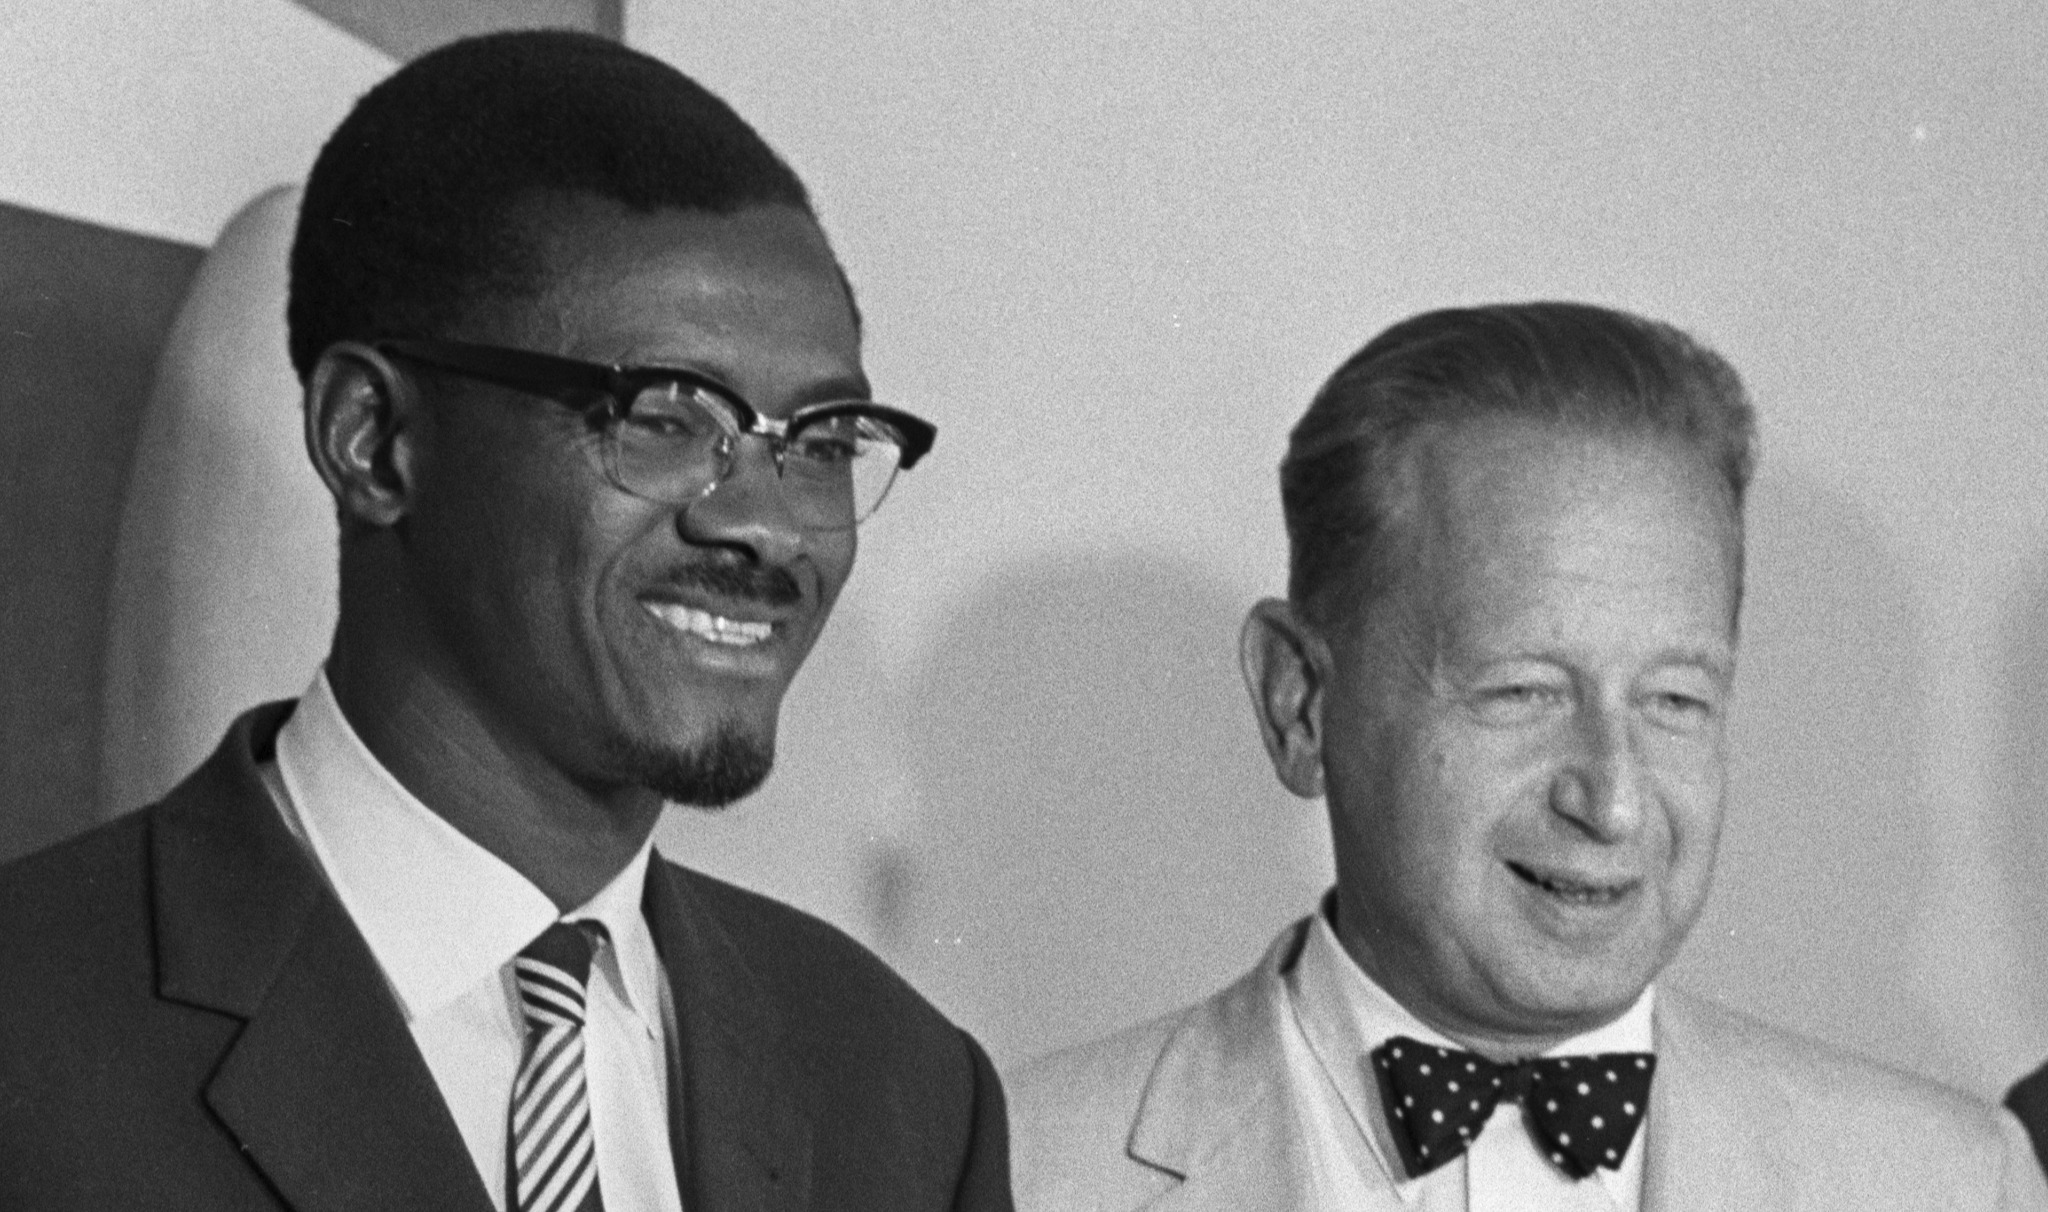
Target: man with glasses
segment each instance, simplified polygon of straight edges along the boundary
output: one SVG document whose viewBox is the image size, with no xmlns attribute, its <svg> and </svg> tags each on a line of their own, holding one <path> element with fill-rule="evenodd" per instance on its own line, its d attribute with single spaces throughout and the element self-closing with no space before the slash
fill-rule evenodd
<svg viewBox="0 0 2048 1212">
<path fill-rule="evenodd" d="M 665 65 L 597 38 L 530 32 L 458 43 L 411 64 L 362 98 L 320 155 L 307 186 L 293 258 L 289 318 L 311 461 L 335 498 L 341 531 L 341 612 L 329 659 L 302 699 L 249 712 L 208 762 L 160 803 L 0 872 L 0 1205 L 8 1208 L 419 1209 L 1000 1209 L 1009 1207 L 1003 1095 L 981 1049 L 863 949 L 819 921 L 653 856 L 650 835 L 666 802 L 716 808 L 748 794 L 769 772 L 780 700 L 853 566 L 856 528 L 933 444 L 931 425 L 869 399 L 851 293 L 797 178 L 725 104 Z"/>
</svg>

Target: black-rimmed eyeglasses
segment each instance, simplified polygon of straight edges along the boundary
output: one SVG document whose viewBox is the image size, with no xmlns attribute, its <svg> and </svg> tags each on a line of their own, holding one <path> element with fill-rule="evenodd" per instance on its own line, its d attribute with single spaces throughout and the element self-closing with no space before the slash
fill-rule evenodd
<svg viewBox="0 0 2048 1212">
<path fill-rule="evenodd" d="M 824 530 L 851 529 L 879 509 L 898 471 L 910 469 L 933 446 L 935 426 L 911 414 L 866 400 L 831 401 L 803 406 L 784 418 L 766 417 L 730 389 L 703 375 L 679 368 L 604 365 L 530 351 L 452 341 L 391 339 L 374 343 L 377 351 L 431 368 L 537 395 L 582 413 L 601 434 L 606 475 L 619 489 L 656 502 L 684 506 L 712 492 L 731 472 L 740 439 L 751 434 L 768 442 L 790 506 L 804 527 Z"/>
</svg>

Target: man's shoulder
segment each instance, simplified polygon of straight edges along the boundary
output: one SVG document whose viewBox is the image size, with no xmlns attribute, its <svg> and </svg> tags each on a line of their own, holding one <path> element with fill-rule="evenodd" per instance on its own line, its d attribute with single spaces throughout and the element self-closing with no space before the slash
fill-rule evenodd
<svg viewBox="0 0 2048 1212">
<path fill-rule="evenodd" d="M 839 1062 L 865 1057 L 880 1070 L 894 1067 L 908 1074 L 939 1067 L 932 1077 L 960 1076 L 979 1046 L 873 951 L 834 925 L 786 903 L 664 859 L 662 869 L 686 886 L 692 900 L 714 919 L 744 959 L 747 970 L 777 1006 L 796 1044 L 829 1053 Z"/>
<path fill-rule="evenodd" d="M 143 920 L 148 889 L 146 857 L 150 810 L 134 811 L 38 851 L 0 865 L 0 970 L 13 974 L 36 957 L 92 949 L 93 941 L 132 940 Z"/>
<path fill-rule="evenodd" d="M 261 705 L 239 716 L 213 753 L 157 801 L 98 824 L 70 838 L 0 866 L 0 963 L 9 963 L 31 950 L 41 952 L 53 943 L 76 952 L 98 944 L 128 947 L 137 935 L 149 935 L 152 898 L 161 893 L 164 873 L 155 869 L 165 835 L 180 837 L 179 852 L 191 860 L 191 885 L 208 889 L 251 857 L 292 845 L 260 782 L 254 762 L 265 753 L 292 704 L 279 702 Z"/>
<path fill-rule="evenodd" d="M 1285 997 L 1280 975 L 1298 940 L 1299 928 L 1291 926 L 1257 966 L 1207 998 L 1095 1040 L 1060 1049 L 1005 1074 L 1011 1101 L 1013 1167 L 1020 1210 L 1123 1209 L 1143 1206 L 1176 1183 L 1190 1165 L 1260 1112 L 1283 1087 L 1281 1029 Z"/>
<path fill-rule="evenodd" d="M 1069 1209 L 1129 1209 L 1143 1206 L 1173 1185 L 1175 1178 L 1132 1157 L 1130 1146 L 1147 1090 L 1170 1040 L 1204 1010 L 1207 1000 L 1126 1028 L 1106 1037 L 1057 1050 L 1004 1074 L 1004 1083 L 1010 1100 L 1012 1171 L 1019 1212 L 1058 1212 Z"/>
<path fill-rule="evenodd" d="M 1991 1124 L 1995 1119 L 1994 1109 L 1956 1089 L 1773 1024 L 1709 999 L 1677 989 L 1659 989 L 1657 1015 L 1660 1050 L 1680 1052 L 1692 1065 L 1710 1068 L 1721 1082 L 1736 1084 L 1842 1116 L 1909 1120 L 1914 1123 Z"/>
<path fill-rule="evenodd" d="M 671 973 L 681 998 L 702 997 L 695 1011 L 714 1015 L 729 1029 L 773 1050 L 774 1062 L 756 1075 L 804 1108 L 813 1123 L 831 1126 L 834 1195 L 848 1206 L 918 1206 L 949 1198 L 956 1207 L 1010 1207 L 1006 1119 L 999 1080 L 979 1044 L 866 947 L 825 921 L 783 903 L 664 860 L 658 870 L 680 895 L 685 912 L 704 920 L 676 929 L 695 933 L 694 946 L 670 959 L 705 967 Z"/>
<path fill-rule="evenodd" d="M 148 1036 L 156 1007 L 157 937 L 152 918 L 148 861 L 148 810 L 133 813 L 0 867 L 0 975 L 11 992 L 0 1003 L 0 1124 L 16 1138 L 29 1126 L 63 1122 L 58 1104 L 87 1105 L 89 1080 L 108 1072 L 106 1058 Z"/>
<path fill-rule="evenodd" d="M 1676 1130 L 1726 1142 L 1741 1136 L 1817 1180 L 1870 1195 L 1939 1192 L 1954 1207 L 2048 1208 L 2048 1192 L 2019 1123 L 2010 1114 L 1959 1090 L 1754 1018 L 1745 1013 L 1678 990 L 1658 991 L 1659 1085 L 1667 1085 Z"/>
<path fill-rule="evenodd" d="M 1058 1049 L 1008 1071 L 1004 1079 L 1012 1104 L 1014 1148 L 1022 1153 L 1027 1147 L 1060 1154 L 1092 1142 L 1120 1149 L 1130 1133 L 1148 1085 L 1170 1040 L 1219 995 L 1144 1021 L 1103 1037 Z"/>
<path fill-rule="evenodd" d="M 937 1010 L 881 958 L 839 927 L 792 905 L 663 858 L 664 869 L 687 885 L 692 895 L 742 948 L 755 972 L 779 987 L 832 988 L 835 1002 L 901 1013 L 919 1021 L 945 1021 Z"/>
</svg>

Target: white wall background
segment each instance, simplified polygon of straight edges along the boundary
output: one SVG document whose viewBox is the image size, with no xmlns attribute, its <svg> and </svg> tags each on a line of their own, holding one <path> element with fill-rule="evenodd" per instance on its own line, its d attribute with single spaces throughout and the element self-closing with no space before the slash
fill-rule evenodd
<svg viewBox="0 0 2048 1212">
<path fill-rule="evenodd" d="M 673 820 L 668 844 L 822 909 L 872 940 L 1010 1059 L 1168 1007 L 1234 975 L 1326 877 L 1317 807 L 1288 800 L 1265 772 L 1230 661 L 1241 610 L 1284 582 L 1273 470 L 1287 429 L 1322 376 L 1371 333 L 1409 311 L 1456 302 L 1561 295 L 1631 307 L 1694 328 L 1743 369 L 1764 412 L 1766 459 L 1751 510 L 1752 575 L 1729 825 L 1716 897 L 1678 976 L 1742 1006 L 1990 1095 L 2048 1054 L 2048 356 L 2048 10 L 2037 3 L 1470 3 L 1199 0 L 942 5 L 906 0 L 718 6 L 644 0 L 629 11 L 628 38 L 698 75 L 747 113 L 807 177 L 863 297 L 877 389 L 939 420 L 939 448 L 866 533 L 861 569 L 790 709 L 783 768 L 762 798 L 719 821 Z"/>
<path fill-rule="evenodd" d="M 871 941 L 1010 1060 L 1191 999 L 1236 974 L 1328 878 L 1318 808 L 1287 799 L 1264 768 L 1231 663 L 1238 617 L 1284 579 L 1273 464 L 1312 388 L 1343 355 L 1399 315 L 1445 302 L 1581 296 L 1692 326 L 1743 368 L 1765 412 L 1766 460 L 1751 512 L 1752 573 L 1731 814 L 1718 893 L 1679 975 L 1738 1004 L 1989 1095 L 2048 1049 L 2048 432 L 2039 415 L 2048 386 L 2048 11 L 2038 3 L 1723 5 L 1254 2 L 702 4 L 641 0 L 628 13 L 628 38 L 702 77 L 754 120 L 810 181 L 870 317 L 870 369 L 883 392 L 941 422 L 940 447 L 866 533 L 861 569 L 787 712 L 783 767 L 760 798 L 718 819 L 678 816 L 663 828 L 670 851 L 815 907 Z M 0 200 L 200 241 L 261 188 L 301 173 L 327 130 L 385 61 L 287 3 L 0 1 Z"/>
<path fill-rule="evenodd" d="M 393 60 L 285 0 L 0 0 L 0 200 L 122 229 L 203 244 L 209 243 L 232 215 L 264 188 L 302 179 L 324 139 L 359 94 L 391 70 Z"/>
</svg>

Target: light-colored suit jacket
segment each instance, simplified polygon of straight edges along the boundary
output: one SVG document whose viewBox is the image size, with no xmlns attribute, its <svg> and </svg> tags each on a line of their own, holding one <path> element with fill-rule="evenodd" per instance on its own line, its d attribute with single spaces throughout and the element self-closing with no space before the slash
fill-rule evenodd
<svg viewBox="0 0 2048 1212">
<path fill-rule="evenodd" d="M 1850 1056 L 1669 988 L 1659 988 L 1654 1019 L 1658 1064 L 1647 1128 L 1643 1212 L 1918 1209 L 2048 1210 L 2048 1186 L 2015 1117 L 1950 1089 Z M 1282 975 L 1298 951 L 1304 923 L 1289 928 L 1255 970 L 1204 1002 L 1097 1042 L 1055 1053 L 1010 1075 L 1013 1171 L 1019 1212 L 1277 1212 L 1311 1207 L 1307 1183 L 1314 1157 L 1287 1102 L 1281 1033 L 1293 1027 Z M 1382 1202 L 1346 1212 L 1400 1212 L 1404 1205 L 1389 1184 Z"/>
</svg>

